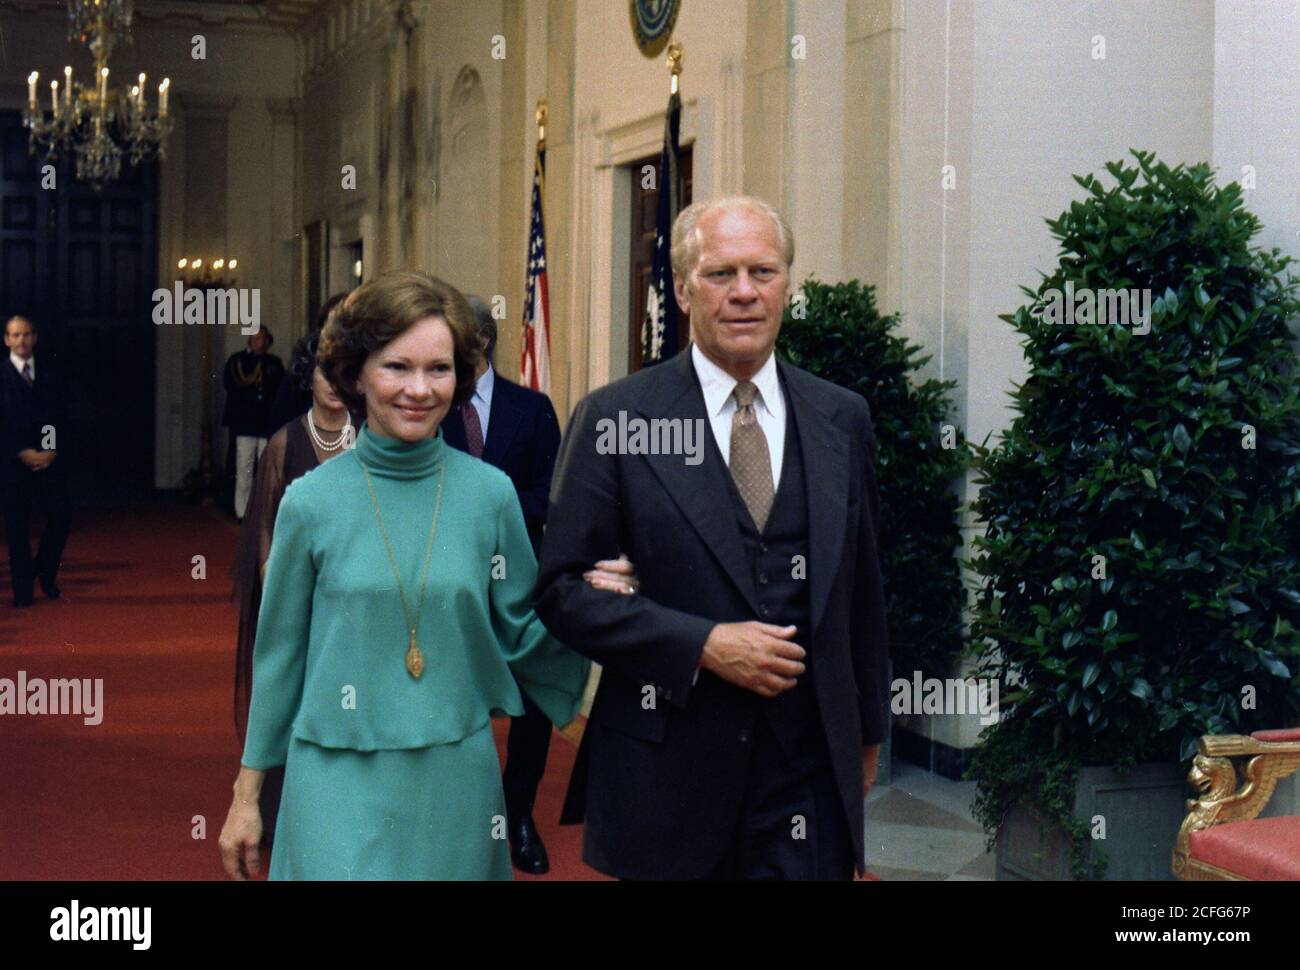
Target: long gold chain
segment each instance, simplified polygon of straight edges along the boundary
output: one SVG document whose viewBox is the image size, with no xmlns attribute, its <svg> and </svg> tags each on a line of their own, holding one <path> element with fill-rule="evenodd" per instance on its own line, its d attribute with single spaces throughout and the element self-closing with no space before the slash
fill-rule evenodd
<svg viewBox="0 0 1300 970">
<path fill-rule="evenodd" d="M 372 504 L 397 586 L 410 634 L 406 658 L 407 669 L 413 678 L 419 679 L 424 669 L 424 657 L 418 645 L 416 635 L 426 589 L 426 580 L 437 527 L 446 466 L 445 457 L 441 466 L 430 533 L 419 583 L 420 590 L 413 622 L 409 606 L 402 584 L 399 570 L 383 520 L 370 474 L 365 464 L 358 455 L 358 462 L 363 470 Z"/>
</svg>

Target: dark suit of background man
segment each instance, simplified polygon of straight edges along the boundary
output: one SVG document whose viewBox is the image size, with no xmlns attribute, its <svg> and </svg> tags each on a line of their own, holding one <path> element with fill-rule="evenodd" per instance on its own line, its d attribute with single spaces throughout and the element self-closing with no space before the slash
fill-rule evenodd
<svg viewBox="0 0 1300 970">
<path fill-rule="evenodd" d="M 442 424 L 447 444 L 474 455 L 507 473 L 515 486 L 535 555 L 540 555 L 551 479 L 560 440 L 558 420 L 549 397 L 511 382 L 496 373 L 492 364 L 497 335 L 496 323 L 487 305 L 476 296 L 467 297 L 476 318 L 483 354 L 479 363 L 475 393 L 468 403 L 452 410 Z M 531 817 L 538 786 L 544 773 L 551 733 L 551 722 L 522 690 L 525 714 L 511 720 L 503 779 L 509 837 L 514 864 L 525 872 L 540 874 L 549 870 L 548 856 Z"/>
<path fill-rule="evenodd" d="M 3 500 L 14 606 L 31 606 L 36 578 L 47 596 L 57 598 L 61 593 L 55 581 L 69 530 L 70 515 L 65 466 L 61 453 L 67 432 L 63 419 L 63 399 L 54 366 L 47 356 L 36 359 L 37 332 L 31 322 L 18 315 L 7 321 L 4 335 L 7 357 L 0 365 L 0 496 Z M 40 505 L 47 521 L 34 561 L 31 553 L 29 527 L 32 504 Z"/>
<path fill-rule="evenodd" d="M 864 795 L 875 776 L 878 746 L 887 736 L 887 654 L 882 583 L 878 563 L 878 504 L 874 470 L 876 447 L 868 406 L 862 397 L 776 359 L 773 352 L 787 298 L 794 241 L 779 214 L 758 199 L 728 199 L 687 207 L 674 225 L 672 254 L 676 299 L 689 318 L 694 344 L 674 358 L 593 392 L 579 404 L 563 438 L 534 605 L 550 632 L 604 667 L 566 801 L 565 822 L 585 821 L 584 861 L 605 873 L 630 879 L 849 878 L 864 865 Z M 633 441 L 636 420 L 699 421 L 701 460 L 681 454 L 648 454 Z M 636 564 L 640 593 L 614 597 L 583 583 L 584 564 L 622 552 Z M 613 436 L 626 420 L 626 443 Z"/>
</svg>

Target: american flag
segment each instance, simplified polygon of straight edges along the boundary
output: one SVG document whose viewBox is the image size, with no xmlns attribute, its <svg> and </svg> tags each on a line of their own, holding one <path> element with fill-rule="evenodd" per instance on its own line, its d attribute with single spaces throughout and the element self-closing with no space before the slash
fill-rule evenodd
<svg viewBox="0 0 1300 970">
<path fill-rule="evenodd" d="M 550 393 L 549 326 L 549 306 L 543 212 L 545 149 L 540 143 L 536 153 L 531 207 L 530 234 L 528 249 L 521 364 L 521 384 L 546 394 Z"/>
<path fill-rule="evenodd" d="M 678 163 L 681 104 L 679 95 L 674 92 L 670 97 L 665 123 L 665 134 L 661 160 L 656 235 L 652 274 L 649 282 L 646 311 L 642 329 L 642 366 L 648 366 L 673 356 L 678 351 L 678 308 L 674 292 L 670 254 L 672 225 L 678 213 Z"/>
</svg>

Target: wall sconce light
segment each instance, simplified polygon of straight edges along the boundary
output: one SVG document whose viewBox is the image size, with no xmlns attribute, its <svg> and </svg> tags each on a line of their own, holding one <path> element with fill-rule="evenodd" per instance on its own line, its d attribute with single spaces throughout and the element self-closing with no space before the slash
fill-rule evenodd
<svg viewBox="0 0 1300 970">
<path fill-rule="evenodd" d="M 235 273 L 239 264 L 238 259 L 219 257 L 206 262 L 201 256 L 192 258 L 180 258 L 176 264 L 181 280 L 188 285 L 196 286 L 229 287 L 235 284 Z"/>
</svg>

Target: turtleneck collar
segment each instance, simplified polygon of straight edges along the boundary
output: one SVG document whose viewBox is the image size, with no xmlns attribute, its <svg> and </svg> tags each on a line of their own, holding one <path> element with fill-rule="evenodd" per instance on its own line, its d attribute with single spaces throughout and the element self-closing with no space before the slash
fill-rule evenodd
<svg viewBox="0 0 1300 970">
<path fill-rule="evenodd" d="M 446 446 L 440 424 L 435 436 L 416 443 L 406 443 L 374 433 L 367 423 L 363 423 L 355 445 L 355 451 L 358 458 L 372 474 L 395 479 L 415 479 L 425 477 L 436 471 L 443 459 Z"/>
</svg>

